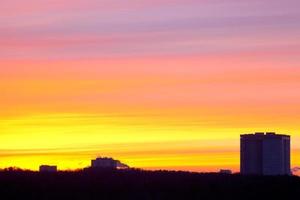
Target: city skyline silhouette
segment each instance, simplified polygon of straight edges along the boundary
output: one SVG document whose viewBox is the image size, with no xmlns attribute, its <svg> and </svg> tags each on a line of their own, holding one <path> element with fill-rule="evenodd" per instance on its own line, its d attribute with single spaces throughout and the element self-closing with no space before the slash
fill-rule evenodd
<svg viewBox="0 0 300 200">
<path fill-rule="evenodd" d="M 235 174 L 248 175 L 263 175 L 267 176 L 294 175 L 298 175 L 299 167 L 291 167 L 291 140 L 290 135 L 277 134 L 274 132 L 256 132 L 252 134 L 240 134 L 240 171 L 234 171 Z M 69 169 L 67 171 L 77 171 L 89 169 L 100 170 L 107 170 L 128 169 L 147 170 L 145 169 L 139 169 L 134 167 L 131 167 L 119 160 L 115 160 L 114 158 L 103 156 L 98 156 L 94 159 L 91 158 L 90 165 L 83 168 Z M 59 170 L 57 165 L 49 165 L 44 163 L 44 164 L 39 165 L 39 172 L 48 172 L 55 173 L 59 171 L 65 171 L 67 170 Z M 231 174 L 233 173 L 232 169 L 219 168 L 219 171 L 210 171 L 210 173 Z M 5 171 L 26 171 L 29 170 L 10 166 L 0 170 Z M 174 168 L 168 171 L 176 171 Z M 198 171 L 203 173 L 206 171 Z"/>
</svg>

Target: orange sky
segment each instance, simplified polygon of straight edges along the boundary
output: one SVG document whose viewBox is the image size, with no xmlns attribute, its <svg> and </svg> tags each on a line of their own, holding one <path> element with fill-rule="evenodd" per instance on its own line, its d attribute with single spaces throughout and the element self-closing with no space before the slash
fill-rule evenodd
<svg viewBox="0 0 300 200">
<path fill-rule="evenodd" d="M 246 2 L 230 0 L 226 3 L 215 1 L 154 1 L 131 1 L 127 4 L 119 4 L 117 0 L 86 1 L 78 0 L 67 7 L 68 2 L 46 0 L 46 6 L 38 4 L 36 0 L 30 0 L 23 6 L 8 0 L 0 1 L 0 68 L 0 167 L 15 166 L 37 170 L 40 164 L 55 164 L 61 169 L 74 169 L 88 166 L 91 159 L 97 156 L 111 156 L 131 166 L 149 169 L 179 169 L 197 171 L 215 171 L 225 167 L 239 171 L 239 134 L 261 131 L 274 131 L 292 136 L 292 163 L 294 167 L 299 166 L 300 134 L 300 91 L 300 37 L 298 1 L 274 0 L 270 9 L 268 0 Z"/>
<path fill-rule="evenodd" d="M 98 156 L 113 156 L 134 167 L 153 169 L 157 168 L 213 171 L 223 168 L 239 169 L 239 134 L 257 131 L 274 131 L 291 134 L 293 143 L 293 165 L 300 161 L 297 154 L 299 143 L 298 125 L 299 113 L 298 72 L 273 66 L 265 61 L 265 67 L 241 68 L 236 66 L 244 62 L 245 57 L 240 58 L 224 57 L 220 60 L 198 56 L 191 56 L 178 59 L 164 58 L 151 58 L 127 59 L 115 61 L 110 60 L 70 61 L 57 62 L 43 61 L 6 61 L 7 68 L 3 69 L 1 84 L 1 149 L 0 167 L 17 166 L 36 170 L 40 164 L 57 164 L 60 169 L 72 169 L 88 166 L 91 158 Z M 247 62 L 244 66 L 254 65 L 257 60 Z M 168 70 L 161 66 L 172 65 Z M 219 64 L 226 66 L 220 69 Z"/>
</svg>

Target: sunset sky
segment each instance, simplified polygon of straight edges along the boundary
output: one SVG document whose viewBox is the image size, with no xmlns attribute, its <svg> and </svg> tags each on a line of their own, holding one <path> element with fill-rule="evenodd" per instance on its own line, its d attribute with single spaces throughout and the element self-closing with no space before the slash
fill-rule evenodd
<svg viewBox="0 0 300 200">
<path fill-rule="evenodd" d="M 300 0 L 294 0 L 71 0 L 0 0 L 0 168 L 14 166 L 36 170 L 40 164 L 57 164 L 59 169 L 74 169 L 88 166 L 91 159 L 97 156 L 111 156 L 133 167 L 148 169 L 169 169 L 199 171 L 216 171 L 223 167 L 239 171 L 239 134 L 261 131 L 274 131 L 292 136 L 292 167 L 300 166 Z"/>
</svg>

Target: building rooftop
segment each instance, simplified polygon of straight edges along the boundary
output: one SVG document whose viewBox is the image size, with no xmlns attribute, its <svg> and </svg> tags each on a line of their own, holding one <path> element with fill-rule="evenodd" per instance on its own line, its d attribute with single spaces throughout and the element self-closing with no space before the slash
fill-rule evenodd
<svg viewBox="0 0 300 200">
<path fill-rule="evenodd" d="M 239 135 L 242 137 L 265 137 L 263 138 L 268 137 L 289 137 L 290 139 L 290 135 L 284 134 L 277 134 L 274 132 L 254 132 L 256 133 L 245 134 Z"/>
</svg>

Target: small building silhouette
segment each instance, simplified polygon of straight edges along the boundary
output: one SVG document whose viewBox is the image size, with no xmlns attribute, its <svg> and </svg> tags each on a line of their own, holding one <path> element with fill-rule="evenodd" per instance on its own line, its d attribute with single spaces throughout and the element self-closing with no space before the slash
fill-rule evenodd
<svg viewBox="0 0 300 200">
<path fill-rule="evenodd" d="M 105 157 L 100 157 L 96 158 L 97 159 L 91 161 L 91 168 L 101 168 L 110 169 L 125 168 L 129 168 L 128 166 L 122 163 L 118 160 L 114 160 L 113 158 Z"/>
<path fill-rule="evenodd" d="M 241 174 L 248 175 L 291 175 L 290 162 L 290 136 L 286 135 L 276 134 L 272 132 L 266 133 L 257 132 L 259 133 L 241 135 L 240 142 L 240 168 Z"/>
<path fill-rule="evenodd" d="M 94 168 L 105 168 L 116 169 L 117 167 L 117 161 L 111 158 L 103 157 L 100 157 L 96 158 L 97 159 L 91 161 L 91 167 Z"/>
<path fill-rule="evenodd" d="M 57 172 L 57 166 L 42 165 L 39 167 L 39 172 Z"/>
</svg>

